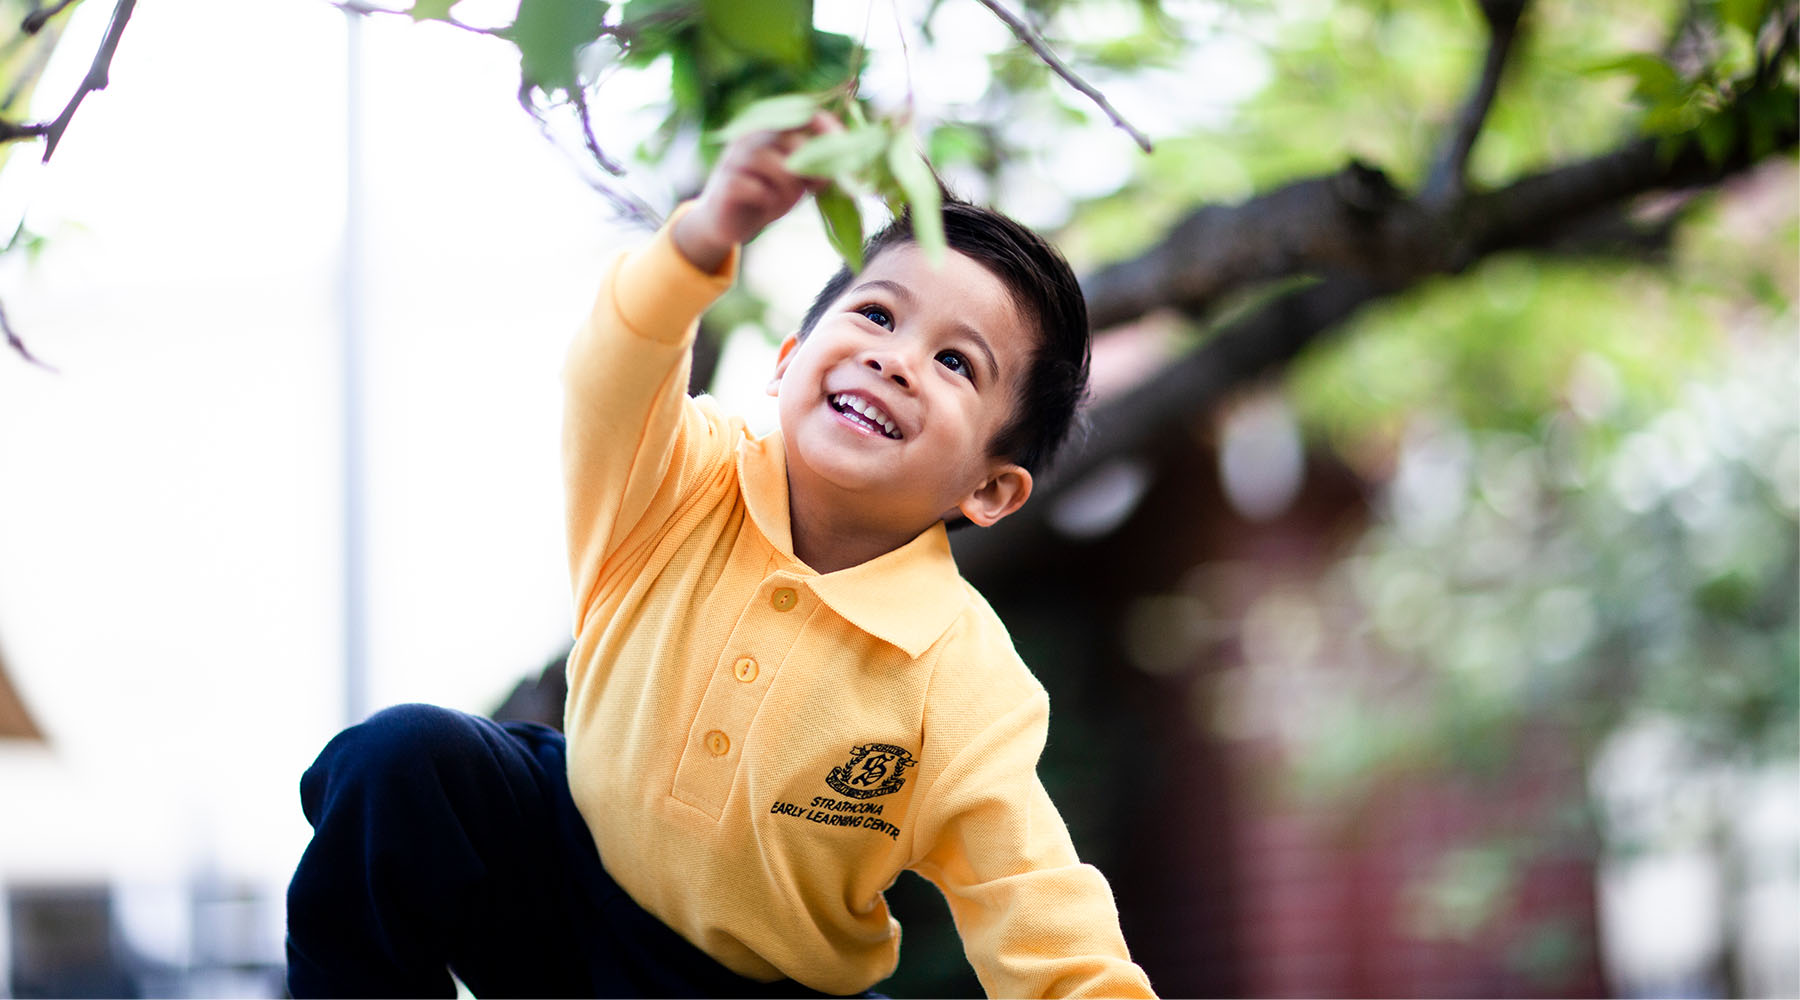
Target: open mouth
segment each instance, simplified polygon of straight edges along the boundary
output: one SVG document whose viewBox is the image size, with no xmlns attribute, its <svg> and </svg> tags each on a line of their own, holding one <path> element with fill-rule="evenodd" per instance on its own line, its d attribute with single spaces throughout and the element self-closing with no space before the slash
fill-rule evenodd
<svg viewBox="0 0 1800 1000">
<path fill-rule="evenodd" d="M 902 438 L 899 428 L 888 415 L 872 403 L 860 397 L 839 393 L 829 397 L 828 402 L 836 411 L 873 432 L 895 440 Z"/>
</svg>

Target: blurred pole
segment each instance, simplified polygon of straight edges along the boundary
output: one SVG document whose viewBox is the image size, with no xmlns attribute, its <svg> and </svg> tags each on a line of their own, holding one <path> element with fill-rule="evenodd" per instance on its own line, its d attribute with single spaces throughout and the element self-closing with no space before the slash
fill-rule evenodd
<svg viewBox="0 0 1800 1000">
<path fill-rule="evenodd" d="M 366 517 L 366 454 L 364 444 L 366 362 L 363 323 L 363 273 L 362 77 L 362 15 L 346 7 L 347 51 L 346 98 L 346 152 L 344 238 L 340 281 L 342 408 L 343 633 L 344 711 L 347 725 L 363 721 L 368 711 Z"/>
</svg>

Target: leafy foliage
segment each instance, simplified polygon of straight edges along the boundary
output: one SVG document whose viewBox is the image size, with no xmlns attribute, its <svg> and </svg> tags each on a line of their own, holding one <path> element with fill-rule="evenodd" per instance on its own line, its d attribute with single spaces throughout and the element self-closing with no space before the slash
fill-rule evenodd
<svg viewBox="0 0 1800 1000">
<path fill-rule="evenodd" d="M 1717 0 L 1708 6 L 1714 16 L 1693 22 L 1675 53 L 1660 56 L 1644 53 L 1631 53 L 1595 66 L 1595 72 L 1621 72 L 1633 81 L 1632 98 L 1643 108 L 1645 129 L 1662 138 L 1663 155 L 1673 157 L 1687 144 L 1696 143 L 1711 162 L 1720 164 L 1741 135 L 1748 135 L 1754 154 L 1765 155 L 1774 148 L 1774 136 L 1800 113 L 1793 79 L 1780 77 L 1780 52 L 1791 45 L 1792 26 L 1783 31 L 1768 23 L 1775 8 L 1774 0 Z"/>
<path fill-rule="evenodd" d="M 813 29 L 811 0 L 765 0 L 755 4 L 694 0 L 522 0 L 511 23 L 487 32 L 516 46 L 520 54 L 522 99 L 533 109 L 538 101 L 575 107 L 581 116 L 589 148 L 609 174 L 624 172 L 592 133 L 585 99 L 609 67 L 667 67 L 671 99 L 661 120 L 640 151 L 649 160 L 667 155 L 682 137 L 692 137 L 708 162 L 730 138 L 752 131 L 797 128 L 824 110 L 849 123 L 846 131 L 819 137 L 795 152 L 792 161 L 795 170 L 833 179 L 833 188 L 818 202 L 827 235 L 848 264 L 860 267 L 861 196 L 878 196 L 895 213 L 910 206 L 918 217 L 920 242 L 933 255 L 942 253 L 941 225 L 936 222 L 941 187 L 912 136 L 910 111 L 878 116 L 857 95 L 862 49 L 844 35 Z M 459 0 L 417 0 L 407 13 L 414 19 L 458 23 L 451 10 Z"/>
<path fill-rule="evenodd" d="M 520 52 L 522 77 L 533 86 L 549 94 L 567 91 L 577 85 L 577 56 L 581 46 L 596 39 L 603 26 L 607 7 L 603 0 L 521 0 L 516 18 L 500 35 L 516 44 Z"/>
</svg>

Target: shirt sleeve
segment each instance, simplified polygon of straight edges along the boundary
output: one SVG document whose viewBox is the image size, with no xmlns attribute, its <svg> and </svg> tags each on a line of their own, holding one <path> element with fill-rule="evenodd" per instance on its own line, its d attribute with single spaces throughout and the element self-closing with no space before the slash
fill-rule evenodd
<svg viewBox="0 0 1800 1000">
<path fill-rule="evenodd" d="M 686 259 L 672 241 L 672 225 L 689 208 L 684 204 L 646 246 L 617 256 L 604 272 L 596 302 L 570 347 L 564 369 L 563 463 L 570 567 L 577 624 L 581 621 L 608 564 L 640 524 L 652 519 L 657 508 L 677 502 L 682 452 L 717 430 L 685 394 L 700 314 L 733 284 L 739 255 L 735 248 L 717 274 L 704 274 Z"/>
<path fill-rule="evenodd" d="M 976 734 L 938 776 L 921 807 L 917 836 L 925 851 L 914 869 L 938 886 L 945 896 L 968 957 L 987 994 L 992 997 L 1154 997 L 1147 975 L 1129 958 L 1109 885 L 1098 870 L 1079 861 L 1064 823 L 1036 775 L 1036 763 L 1045 743 L 1049 702 L 1040 688 Z"/>
</svg>

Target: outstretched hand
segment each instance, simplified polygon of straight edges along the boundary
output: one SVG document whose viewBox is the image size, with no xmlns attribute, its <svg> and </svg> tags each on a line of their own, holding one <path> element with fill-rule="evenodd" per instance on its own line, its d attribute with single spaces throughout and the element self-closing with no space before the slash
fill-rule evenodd
<svg viewBox="0 0 1800 1000">
<path fill-rule="evenodd" d="M 677 221 L 671 234 L 677 247 L 699 270 L 715 273 L 735 246 L 745 243 L 789 211 L 808 193 L 823 188 L 829 180 L 795 174 L 786 168 L 786 157 L 812 136 L 842 129 L 841 123 L 822 111 L 803 127 L 784 131 L 752 133 L 731 141 L 692 209 Z"/>
</svg>

